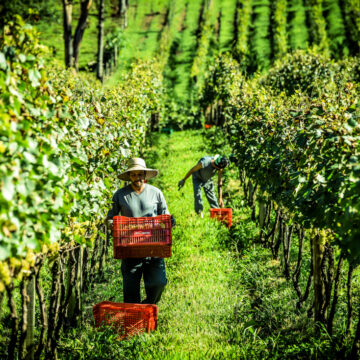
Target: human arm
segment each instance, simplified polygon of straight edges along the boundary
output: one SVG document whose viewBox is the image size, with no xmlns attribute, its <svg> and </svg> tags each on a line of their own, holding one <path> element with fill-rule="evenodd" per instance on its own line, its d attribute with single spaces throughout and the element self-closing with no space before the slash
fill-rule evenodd
<svg viewBox="0 0 360 360">
<path fill-rule="evenodd" d="M 198 164 L 197 164 L 189 170 L 183 179 L 179 181 L 178 186 L 179 186 L 178 190 L 180 190 L 184 185 L 187 178 L 195 172 L 201 169 L 202 167 L 202 165 L 200 161 Z"/>
<path fill-rule="evenodd" d="M 112 230 L 112 221 L 113 217 L 119 215 L 120 211 L 120 207 L 119 203 L 116 198 L 116 193 L 115 193 L 112 199 L 112 207 L 108 212 L 105 221 L 106 224 L 109 229 Z"/>
<path fill-rule="evenodd" d="M 162 192 L 160 192 L 159 195 L 158 209 L 157 211 L 159 215 L 163 215 L 166 214 L 170 215 L 165 198 Z M 176 225 L 176 221 L 173 215 L 171 215 L 171 227 L 173 227 Z"/>
<path fill-rule="evenodd" d="M 222 197 L 222 188 L 223 184 L 222 177 L 223 170 L 219 170 L 218 173 L 218 188 L 219 204 L 220 208 L 222 208 L 224 207 L 224 203 Z"/>
</svg>

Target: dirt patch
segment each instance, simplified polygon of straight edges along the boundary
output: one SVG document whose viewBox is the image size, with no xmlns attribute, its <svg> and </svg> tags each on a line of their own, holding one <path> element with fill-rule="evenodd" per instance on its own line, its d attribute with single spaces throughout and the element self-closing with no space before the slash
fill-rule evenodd
<svg viewBox="0 0 360 360">
<path fill-rule="evenodd" d="M 186 4 L 186 6 L 181 15 L 181 19 L 180 24 L 179 31 L 182 32 L 186 29 L 185 21 L 186 17 L 188 4 Z"/>
<path fill-rule="evenodd" d="M 160 12 L 155 12 L 151 13 L 145 14 L 145 20 L 143 25 L 143 29 L 146 30 L 148 30 L 152 21 L 156 16 L 160 15 Z"/>
</svg>

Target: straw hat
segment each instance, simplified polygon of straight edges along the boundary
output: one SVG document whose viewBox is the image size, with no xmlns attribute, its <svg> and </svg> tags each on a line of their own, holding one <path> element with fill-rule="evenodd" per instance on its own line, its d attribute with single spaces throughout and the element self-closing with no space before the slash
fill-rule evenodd
<svg viewBox="0 0 360 360">
<path fill-rule="evenodd" d="M 146 172 L 145 179 L 150 179 L 157 176 L 158 172 L 158 170 L 154 169 L 150 169 L 146 167 L 145 161 L 141 158 L 133 158 L 128 160 L 128 169 L 120 174 L 118 176 L 119 179 L 123 180 L 130 181 L 129 173 L 132 171 L 144 171 Z"/>
</svg>

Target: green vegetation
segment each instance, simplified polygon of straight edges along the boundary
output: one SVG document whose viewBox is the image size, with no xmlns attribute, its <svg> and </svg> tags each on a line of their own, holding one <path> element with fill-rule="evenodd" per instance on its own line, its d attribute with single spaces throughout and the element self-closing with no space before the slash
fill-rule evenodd
<svg viewBox="0 0 360 360">
<path fill-rule="evenodd" d="M 359 114 L 359 89 L 351 84 L 357 79 L 358 60 L 336 64 L 327 62 L 325 58 L 300 52 L 285 59 L 283 63 L 262 78 L 255 78 L 247 83 L 240 71 L 234 77 L 234 63 L 220 57 L 212 73 L 218 74 L 216 84 L 213 83 L 213 75 L 209 76 L 211 87 L 218 89 L 214 97 L 223 100 L 224 111 L 233 114 L 227 117 L 226 125 L 233 151 L 249 177 L 273 200 L 287 209 L 295 220 L 301 222 L 307 228 L 313 227 L 329 229 L 338 235 L 338 242 L 350 249 L 355 258 L 360 254 L 355 227 L 358 215 L 358 198 L 355 194 L 358 184 L 357 154 L 353 150 L 356 146 L 359 128 L 357 122 Z M 213 101 L 211 97 L 204 106 Z M 337 101 L 341 93 L 341 102 Z"/>
<path fill-rule="evenodd" d="M 236 35 L 238 31 L 235 31 L 236 21 L 236 15 L 237 7 L 236 9 L 237 0 L 226 0 L 221 2 L 220 13 L 221 11 L 220 24 L 220 30 L 218 42 L 219 42 L 219 48 L 220 52 L 231 51 L 234 45 Z"/>
<path fill-rule="evenodd" d="M 1 57 L 1 132 L 0 149 L 3 165 L 1 169 L 2 188 L 1 203 L 1 260 L 24 256 L 29 250 L 39 252 L 44 245 L 55 244 L 62 240 L 90 243 L 92 238 L 86 240 L 84 224 L 95 226 L 104 215 L 102 208 L 108 204 L 112 189 L 108 173 L 121 167 L 128 156 L 139 152 L 143 143 L 146 129 L 143 124 L 148 122 L 151 113 L 157 111 L 158 95 L 161 91 L 161 79 L 155 77 L 155 65 L 150 74 L 148 64 L 139 65 L 130 72 L 125 82 L 110 90 L 102 91 L 94 80 L 78 76 L 53 64 L 51 70 L 43 64 L 41 56 L 43 50 L 33 29 L 25 26 L 19 17 L 5 29 L 5 34 L 2 38 Z"/>
<path fill-rule="evenodd" d="M 253 2 L 253 12 L 254 16 L 253 21 L 254 28 L 252 34 L 251 42 L 252 46 L 252 57 L 257 60 L 251 62 L 254 63 L 255 61 L 260 69 L 266 69 L 270 66 L 271 50 L 269 39 L 270 21 L 270 1 L 266 0 L 258 0 Z"/>
<path fill-rule="evenodd" d="M 306 49 L 308 46 L 308 33 L 306 25 L 306 15 L 304 5 L 302 0 L 289 0 L 287 12 L 288 12 L 288 18 L 287 22 L 288 26 L 289 42 L 289 48 L 293 50 L 302 49 Z"/>
<path fill-rule="evenodd" d="M 26 358 L 28 279 L 33 275 L 36 279 L 35 342 L 36 358 L 87 359 L 356 359 L 360 352 L 359 275 L 360 167 L 359 162 L 360 6 L 358 0 L 150 0 L 129 0 L 126 27 L 117 0 L 105 0 L 105 57 L 117 66 L 106 72 L 104 85 L 95 80 L 99 1 L 93 2 L 80 51 L 80 70 L 64 69 L 62 3 L 55 0 L 13 1 L 0 5 L 3 24 L 0 45 L 0 357 Z M 94 329 L 92 305 L 104 300 L 122 302 L 121 261 L 112 259 L 111 238 L 103 222 L 114 191 L 120 185 L 115 176 L 131 156 L 143 156 L 149 166 L 160 169 L 160 176 L 150 182 L 162 189 L 177 225 L 173 230 L 173 256 L 166 260 L 169 282 L 160 304 L 159 328 L 151 334 L 140 334 L 121 342 L 111 328 Z M 229 229 L 210 218 L 207 202 L 204 220 L 194 214 L 191 180 L 178 192 L 177 183 L 202 155 L 217 153 L 231 155 L 232 164 L 224 173 L 225 206 L 233 208 L 233 227 Z M 73 3 L 73 32 L 80 14 L 80 0 Z M 200 131 L 205 121 L 215 127 Z"/>
<path fill-rule="evenodd" d="M 151 182 L 163 190 L 171 213 L 176 217 L 177 225 L 173 230 L 173 257 L 166 259 L 168 284 L 159 305 L 159 328 L 150 335 L 144 334 L 120 342 L 110 331 L 100 332 L 93 329 L 91 305 L 106 299 L 117 302 L 122 300 L 120 261 L 116 260 L 109 261 L 105 280 L 96 286 L 87 299 L 87 309 L 84 326 L 65 333 L 61 341 L 59 355 L 66 354 L 66 359 L 91 359 L 116 357 L 120 359 L 189 359 L 229 359 L 236 358 L 256 359 L 267 358 L 271 359 L 294 358 L 300 359 L 315 358 L 336 359 L 329 337 L 324 330 L 318 330 L 307 317 L 306 311 L 294 312 L 296 297 L 292 288 L 282 277 L 279 265 L 266 250 L 253 243 L 258 234 L 255 224 L 251 222 L 251 209 L 242 204 L 239 198 L 240 184 L 234 178 L 236 168 L 228 170 L 226 177 L 226 205 L 234 209 L 234 226 L 230 233 L 227 228 L 205 216 L 204 220 L 196 216 L 193 207 L 192 187 L 190 182 L 178 193 L 177 181 L 207 150 L 203 144 L 204 140 L 200 131 L 177 132 L 170 136 L 164 135 L 154 135 L 149 149 L 144 156 L 152 167 L 160 169 L 160 176 Z M 207 204 L 205 213 L 210 214 Z M 305 275 L 301 285 L 306 281 Z"/>
</svg>

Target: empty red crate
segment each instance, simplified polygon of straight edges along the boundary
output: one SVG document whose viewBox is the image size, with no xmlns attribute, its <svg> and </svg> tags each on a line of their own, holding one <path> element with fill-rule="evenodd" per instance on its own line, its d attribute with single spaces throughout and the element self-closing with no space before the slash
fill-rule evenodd
<svg viewBox="0 0 360 360">
<path fill-rule="evenodd" d="M 129 258 L 156 257 L 171 257 L 171 251 L 172 238 L 171 227 L 171 215 L 160 215 L 155 217 L 131 217 L 117 216 L 113 217 L 113 238 L 114 258 L 118 259 Z"/>
<path fill-rule="evenodd" d="M 158 307 L 153 304 L 141 304 L 121 303 L 117 303 L 106 301 L 100 303 L 93 306 L 93 313 L 95 321 L 95 326 L 99 327 L 103 325 L 112 326 L 120 334 L 120 340 L 141 332 L 149 332 L 156 329 L 158 318 Z"/>
<path fill-rule="evenodd" d="M 228 225 L 228 227 L 231 227 L 232 225 L 232 209 L 230 208 L 211 208 L 210 211 L 210 216 L 211 218 L 215 218 L 224 223 Z"/>
</svg>

